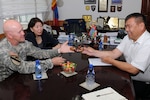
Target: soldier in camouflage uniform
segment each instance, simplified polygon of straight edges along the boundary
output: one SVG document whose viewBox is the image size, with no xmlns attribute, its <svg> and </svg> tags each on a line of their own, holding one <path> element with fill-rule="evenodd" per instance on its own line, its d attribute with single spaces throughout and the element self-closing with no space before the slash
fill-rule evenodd
<svg viewBox="0 0 150 100">
<path fill-rule="evenodd" d="M 67 42 L 63 44 L 62 45 L 59 49 L 51 50 L 41 50 L 41 49 L 34 46 L 33 45 L 31 42 L 26 41 L 24 36 L 25 34 L 22 27 L 20 23 L 15 20 L 7 20 L 4 24 L 3 29 L 6 36 L 6 38 L 1 41 L 0 44 L 0 81 L 4 80 L 8 77 L 13 73 L 15 72 L 24 73 L 33 73 L 35 70 L 35 62 L 33 61 L 26 61 L 26 57 L 29 55 L 39 59 L 47 59 L 45 60 L 40 60 L 41 66 L 42 66 L 42 70 L 44 71 L 48 69 L 52 69 L 53 67 L 53 65 L 58 65 L 62 64 L 65 60 L 64 58 L 60 57 L 55 57 L 57 56 L 61 53 L 72 52 L 67 44 Z"/>
</svg>

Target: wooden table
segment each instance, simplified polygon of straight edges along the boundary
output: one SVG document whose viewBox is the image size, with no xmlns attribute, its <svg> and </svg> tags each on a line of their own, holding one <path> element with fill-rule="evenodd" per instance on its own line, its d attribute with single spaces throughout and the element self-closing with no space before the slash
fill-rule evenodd
<svg viewBox="0 0 150 100">
<path fill-rule="evenodd" d="M 68 54 L 63 54 L 62 56 L 69 60 L 74 62 L 77 63 L 77 67 L 76 72 L 79 74 L 70 77 L 66 77 L 59 73 L 63 70 L 60 66 L 55 67 L 52 69 L 47 71 L 48 79 L 40 80 L 42 81 L 37 81 L 33 80 L 32 74 L 27 75 L 16 73 L 9 77 L 9 78 L 2 82 L 0 82 L 0 100 L 75 100 L 75 97 L 78 97 L 85 93 L 91 92 L 94 91 L 108 87 L 111 87 L 119 93 L 124 96 L 129 100 L 134 100 L 135 98 L 133 86 L 131 79 L 129 74 L 116 68 L 112 66 L 102 66 L 94 67 L 96 75 L 96 82 L 100 84 L 100 86 L 91 91 L 85 89 L 79 86 L 79 84 L 85 81 L 85 76 L 87 72 L 88 63 L 87 56 L 79 53 L 72 53 Z M 82 100 L 81 98 L 78 100 Z"/>
</svg>

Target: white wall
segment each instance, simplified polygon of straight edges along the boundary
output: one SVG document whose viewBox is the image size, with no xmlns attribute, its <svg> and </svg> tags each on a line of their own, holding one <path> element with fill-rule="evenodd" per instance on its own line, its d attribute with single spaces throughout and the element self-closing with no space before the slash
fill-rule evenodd
<svg viewBox="0 0 150 100">
<path fill-rule="evenodd" d="M 97 3 L 92 5 L 96 5 L 96 7 L 95 11 L 90 11 L 92 10 L 87 11 L 85 8 L 86 5 L 92 6 L 89 4 L 84 4 L 84 0 L 61 0 L 65 3 L 64 4 L 62 7 L 58 7 L 59 15 L 59 20 L 63 20 L 71 18 L 82 18 L 82 15 L 92 15 L 92 20 L 96 20 L 97 18 L 97 17 L 101 16 L 103 17 L 108 16 L 115 17 L 124 18 L 129 14 L 135 12 L 141 12 L 141 4 L 142 0 L 122 0 L 123 2 L 122 7 L 122 11 L 118 12 L 116 9 L 116 12 L 110 12 L 111 0 L 108 0 L 108 12 L 98 12 L 98 0 L 95 2 Z M 53 19 L 52 15 L 53 17 L 53 13 L 54 12 L 50 11 L 50 14 L 47 20 L 51 20 Z M 3 32 L 2 27 L 3 22 L 0 19 L 0 33 L 2 33 Z M 50 0 L 51 3 L 52 0 Z M 51 10 L 51 5 L 50 8 Z"/>
<path fill-rule="evenodd" d="M 102 17 L 106 16 L 110 16 L 115 17 L 124 18 L 129 14 L 133 12 L 141 12 L 141 4 L 142 0 L 122 0 L 123 4 L 122 7 L 122 11 L 118 12 L 116 9 L 116 12 L 110 12 L 111 0 L 108 0 L 108 12 L 98 12 L 98 0 L 96 2 L 96 4 L 92 4 L 92 5 L 96 5 L 96 10 L 94 11 L 89 10 L 88 12 L 85 8 L 86 5 L 92 6 L 89 4 L 84 4 L 84 0 L 63 0 L 64 4 L 62 7 L 58 7 L 59 15 L 59 20 L 62 20 L 70 18 L 82 18 L 82 15 L 92 15 L 92 20 L 96 20 L 98 18 L 96 17 L 102 16 Z M 51 16 L 50 15 L 50 19 L 52 19 L 52 14 L 54 13 L 50 12 Z"/>
<path fill-rule="evenodd" d="M 0 34 L 3 33 L 3 28 L 2 30 L 3 25 L 3 21 L 1 19 L 0 21 Z"/>
</svg>

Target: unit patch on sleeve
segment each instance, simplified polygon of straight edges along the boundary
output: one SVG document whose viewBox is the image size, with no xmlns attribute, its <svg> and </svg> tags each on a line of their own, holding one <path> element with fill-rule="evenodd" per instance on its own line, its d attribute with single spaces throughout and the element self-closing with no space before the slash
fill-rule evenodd
<svg viewBox="0 0 150 100">
<path fill-rule="evenodd" d="M 17 55 L 10 55 L 11 60 L 13 64 L 18 65 L 22 64 L 21 63 L 21 61 Z"/>
</svg>

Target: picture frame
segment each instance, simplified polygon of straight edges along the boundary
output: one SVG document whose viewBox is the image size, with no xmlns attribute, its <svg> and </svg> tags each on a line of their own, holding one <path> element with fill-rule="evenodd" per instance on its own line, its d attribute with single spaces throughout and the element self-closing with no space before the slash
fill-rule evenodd
<svg viewBox="0 0 150 100">
<path fill-rule="evenodd" d="M 82 15 L 82 17 L 85 21 L 86 22 L 91 22 L 92 20 L 92 15 Z"/>
<path fill-rule="evenodd" d="M 96 4 L 96 0 L 84 0 L 84 4 Z"/>
<path fill-rule="evenodd" d="M 119 19 L 118 17 L 111 17 L 109 21 L 108 20 L 108 24 L 111 30 L 112 29 L 118 29 L 118 25 L 119 27 L 118 23 Z"/>
<path fill-rule="evenodd" d="M 104 26 L 104 18 L 102 18 L 98 17 L 97 20 L 97 24 L 101 27 L 103 28 Z"/>
<path fill-rule="evenodd" d="M 121 5 L 122 4 L 122 0 L 111 0 L 111 4 L 114 5 Z"/>
<path fill-rule="evenodd" d="M 111 6 L 110 8 L 110 12 L 115 12 L 116 10 L 116 6 Z"/>
<path fill-rule="evenodd" d="M 122 6 L 117 5 L 119 6 L 117 6 L 117 11 L 121 11 L 122 10 Z"/>
<path fill-rule="evenodd" d="M 108 0 L 98 0 L 98 12 L 107 12 L 108 10 Z"/>
<path fill-rule="evenodd" d="M 125 19 L 124 18 L 120 18 L 118 23 L 119 25 L 119 29 L 124 29 L 125 27 Z"/>
<path fill-rule="evenodd" d="M 56 30 L 52 30 L 53 35 L 57 35 L 57 31 Z"/>
</svg>

